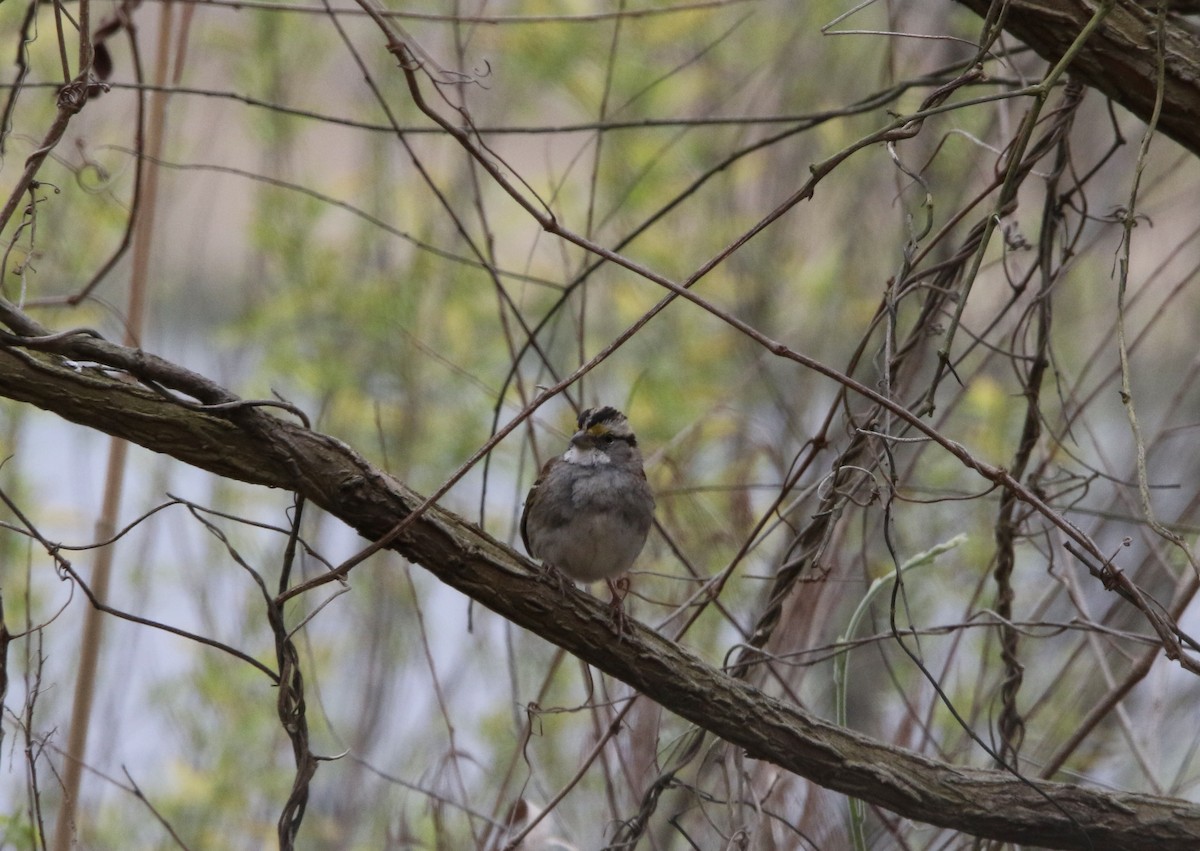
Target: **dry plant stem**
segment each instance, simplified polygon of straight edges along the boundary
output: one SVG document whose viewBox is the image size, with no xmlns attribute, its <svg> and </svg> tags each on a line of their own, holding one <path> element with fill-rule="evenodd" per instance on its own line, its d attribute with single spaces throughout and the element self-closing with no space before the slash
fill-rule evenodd
<svg viewBox="0 0 1200 851">
<path fill-rule="evenodd" d="M 99 614 L 108 610 L 102 601 L 107 598 L 111 572 L 112 546 L 100 546 L 92 574 L 96 595 L 87 587 L 85 592 L 94 605 L 84 613 L 84 627 L 81 634 L 81 651 L 77 669 L 66 753 L 71 754 L 64 771 L 64 804 L 59 813 L 56 829 L 68 845 L 72 840 L 73 816 L 82 770 L 82 754 L 86 748 L 98 653 L 102 637 L 103 622 Z M 119 506 L 123 483 L 119 472 L 123 468 L 126 447 L 121 440 L 109 440 L 109 451 L 100 515 L 95 527 L 97 537 L 115 539 L 115 505 Z M 83 580 L 72 571 L 66 572 L 83 587 Z"/>
<path fill-rule="evenodd" d="M 275 637 L 277 658 L 279 666 L 279 689 L 277 701 L 277 711 L 282 726 L 292 745 L 296 769 L 291 792 L 278 818 L 278 835 L 281 851 L 292 851 L 308 800 L 311 780 L 317 769 L 317 759 L 310 749 L 303 676 L 298 651 L 287 630 L 281 607 L 273 599 L 267 598 L 268 619 Z"/>
<path fill-rule="evenodd" d="M 79 39 L 78 62 L 81 71 L 90 71 L 92 67 L 95 53 L 91 38 L 92 34 L 92 29 L 90 21 L 90 0 L 81 0 L 79 11 Z"/>
<path fill-rule="evenodd" d="M 308 801 L 312 779 L 317 769 L 318 759 L 311 750 L 303 676 L 298 651 L 293 640 L 294 629 L 289 631 L 282 608 L 269 591 L 263 578 L 238 552 L 219 528 L 202 516 L 198 510 L 191 509 L 192 515 L 221 541 L 231 558 L 248 572 L 263 597 L 267 621 L 273 633 L 279 675 L 275 682 L 278 689 L 276 709 L 283 731 L 291 743 L 296 768 L 291 791 L 276 822 L 280 851 L 292 851 Z M 305 503 L 303 495 L 297 495 L 291 527 L 280 573 L 281 585 L 285 585 L 294 565 Z"/>
<path fill-rule="evenodd" d="M 2 589 L 0 589 L 0 712 L 6 705 L 8 682 L 8 652 L 12 637 L 4 615 L 4 611 Z M 4 730 L 0 725 L 0 750 L 2 750 Z"/>
<path fill-rule="evenodd" d="M 515 369 L 524 346 L 528 344 L 538 355 L 547 369 L 553 370 L 550 360 L 541 349 L 532 330 L 527 323 L 524 314 L 513 301 L 498 274 L 499 260 L 496 254 L 495 233 L 490 220 L 477 162 L 471 160 L 468 173 L 473 207 L 482 235 L 483 262 L 496 295 L 496 313 L 503 339 Z M 466 67 L 467 38 L 460 24 L 456 23 L 453 30 L 459 67 Z M 480 490 L 479 503 L 479 523 L 484 524 L 488 494 L 488 469 L 492 460 L 490 456 L 484 461 L 483 485 Z M 524 381 L 517 381 L 515 385 L 521 408 L 529 405 L 529 390 Z M 529 422 L 527 430 L 531 448 L 540 465 L 535 431 Z M 505 394 L 503 390 L 495 393 L 494 420 L 500 416 Z M 455 92 L 459 100 L 458 110 L 466 111 L 466 100 L 469 87 L 462 87 Z M 524 334 L 525 342 L 518 344 L 511 323 L 514 319 Z"/>
<path fill-rule="evenodd" d="M 129 784 L 127 790 L 137 799 L 142 802 L 167 832 L 178 847 L 187 851 L 188 847 L 167 819 L 153 805 L 135 781 L 127 769 L 123 765 L 122 770 Z"/>
<path fill-rule="evenodd" d="M 1162 27 L 1165 22 L 1161 13 L 1158 22 L 1159 41 L 1157 48 L 1159 78 L 1153 112 L 1140 146 L 1128 203 L 1124 212 L 1122 245 L 1119 266 L 1117 313 L 1117 338 L 1121 377 L 1121 398 L 1126 410 L 1132 436 L 1135 444 L 1136 472 L 1142 511 L 1151 528 L 1169 542 L 1187 558 L 1194 573 L 1198 571 L 1195 558 L 1181 537 L 1164 526 L 1156 517 L 1150 495 L 1149 476 L 1146 467 L 1146 448 L 1137 417 L 1130 375 L 1129 354 L 1126 338 L 1126 310 L 1125 300 L 1132 249 L 1132 234 L 1136 221 L 1136 207 L 1140 184 L 1151 142 L 1161 114 L 1163 91 L 1164 59 L 1164 46 L 1162 42 Z"/>
<path fill-rule="evenodd" d="M 21 726 L 23 731 L 26 772 L 26 784 L 29 800 L 28 809 L 31 823 L 35 825 L 40 839 L 39 847 L 45 851 L 47 832 L 43 815 L 38 770 L 38 761 L 43 752 L 44 740 L 34 747 L 34 729 L 35 706 L 42 691 L 42 677 L 44 668 L 43 635 L 41 626 L 34 627 L 31 621 L 31 595 L 30 568 L 27 560 L 25 594 L 26 611 L 25 628 L 27 634 L 36 634 L 36 642 L 26 642 L 25 670 L 26 697 Z M 32 682 L 29 674 L 32 670 Z"/>
<path fill-rule="evenodd" d="M 416 585 L 413 581 L 410 568 L 406 565 L 403 569 L 405 580 L 411 599 L 415 602 L 413 609 L 416 619 L 422 654 L 429 673 L 429 680 L 434 692 L 439 714 L 444 724 L 449 753 L 461 753 L 458 738 L 435 659 L 429 640 L 429 634 Z M 459 760 L 450 760 L 450 765 L 456 792 L 460 800 L 466 801 L 472 798 L 462 774 Z M 475 823 L 471 820 L 470 827 L 474 844 L 478 847 L 480 838 L 476 831 Z"/>
<path fill-rule="evenodd" d="M 115 545 L 100 548 L 92 573 L 89 596 L 99 604 L 85 609 L 83 628 L 80 638 L 79 657 L 75 672 L 75 684 L 66 747 L 67 758 L 63 771 L 63 802 L 56 818 L 53 847 L 58 851 L 68 851 L 76 837 L 75 817 L 82 783 L 82 772 L 85 761 L 99 658 L 103 642 L 104 612 L 101 606 L 107 606 Z M 124 469 L 129 445 L 118 437 L 110 440 L 101 511 L 96 530 L 96 538 L 109 538 L 113 536 L 124 483 Z"/>
<path fill-rule="evenodd" d="M 687 290 L 741 247 L 803 200 L 811 198 L 819 181 L 855 153 L 877 143 L 908 138 L 916 135 L 926 117 L 943 111 L 945 100 L 956 90 L 979 79 L 983 73 L 977 69 L 972 69 L 932 93 L 916 113 L 898 118 L 826 160 L 811 167 L 812 177 L 765 217 L 731 244 L 705 263 L 681 285 L 674 282 L 583 236 L 561 226 L 540 200 L 532 201 L 514 185 L 497 163 L 474 142 L 470 133 L 444 118 L 425 101 L 417 74 L 421 66 L 414 52 L 404 40 L 397 35 L 370 0 L 359 0 L 388 38 L 388 48 L 398 59 L 412 98 L 417 107 L 463 147 L 514 201 L 523 208 L 547 231 L 663 287 L 703 307 L 726 321 L 730 318 Z M 1009 97 L 1038 92 L 1038 87 L 1029 90 L 1010 93 Z M 662 309 L 662 305 L 653 309 L 647 318 Z M 997 98 L 989 97 L 980 101 L 990 101 Z"/>
<path fill-rule="evenodd" d="M 79 73 L 59 90 L 57 101 L 58 111 L 54 120 L 39 146 L 26 160 L 24 169 L 0 211 L 0 233 L 6 228 L 26 191 L 34 185 L 36 175 L 45 159 L 63 137 L 71 118 L 83 108 L 91 92 L 105 86 L 96 82 L 92 75 L 93 50 L 89 27 L 89 0 L 82 0 L 80 10 L 79 55 Z"/>
<path fill-rule="evenodd" d="M 122 28 L 127 35 L 135 78 L 139 85 L 137 92 L 137 113 L 134 126 L 134 149 L 137 153 L 138 163 L 134 170 L 133 183 L 125 229 L 120 242 L 107 261 L 103 263 L 81 289 L 64 300 L 69 305 L 79 304 L 103 281 L 124 255 L 132 243 L 141 209 L 143 186 L 148 170 L 140 161 L 147 152 L 145 143 L 146 131 L 146 90 L 140 85 L 144 79 L 137 31 L 132 19 L 133 7 L 141 0 L 125 0 L 115 14 L 122 20 Z M 165 103 L 165 92 L 157 96 L 156 103 Z"/>
<path fill-rule="evenodd" d="M 1154 601 L 1148 600 L 1138 586 L 1120 569 L 1113 565 L 1109 558 L 1097 563 L 1089 555 L 1082 552 L 1070 541 L 1065 541 L 1064 546 L 1072 555 L 1086 566 L 1091 574 L 1103 584 L 1106 590 L 1114 591 L 1141 611 L 1161 640 L 1165 655 L 1192 673 L 1200 673 L 1200 663 L 1184 651 L 1184 644 L 1194 646 L 1195 642 L 1179 628 L 1173 617 Z"/>
<path fill-rule="evenodd" d="M 29 45 L 33 40 L 32 32 L 38 10 L 38 4 L 30 4 L 19 28 L 17 56 L 14 63 L 17 70 L 3 108 L 0 112 L 0 157 L 7 157 L 7 144 L 11 134 L 8 128 L 12 127 L 12 117 L 17 105 L 18 96 L 27 87 L 26 80 L 29 70 Z M 64 80 L 69 80 L 69 69 L 64 74 Z"/>
<path fill-rule="evenodd" d="M 80 795 L 83 765 L 86 759 L 96 674 L 103 645 L 103 612 L 94 605 L 85 611 L 68 738 L 67 751 L 73 758 L 67 761 L 64 771 L 64 801 L 56 821 L 54 844 L 56 851 L 68 851 L 75 833 L 75 815 Z M 144 214 L 134 232 L 134 249 L 129 300 L 126 310 L 126 345 L 133 346 L 138 343 L 146 310 L 146 294 L 149 284 L 149 261 L 153 239 L 154 210 L 157 193 L 157 173 L 151 169 L 145 180 Z M 115 437 L 110 443 L 103 499 L 96 538 L 112 538 L 116 530 L 123 488 L 128 446 L 125 441 Z M 110 545 L 99 550 L 92 577 L 92 592 L 100 603 L 107 604 L 115 545 Z M 157 94 L 152 97 L 147 151 L 152 156 L 160 155 L 165 117 L 165 95 Z M 159 44 L 156 65 L 156 83 L 166 83 L 172 6 L 166 3 L 160 16 Z M 88 33 L 88 1 L 81 4 L 81 30 L 80 65 L 90 71 L 93 50 Z M 151 168 L 145 162 L 138 162 L 139 170 Z"/>
<path fill-rule="evenodd" d="M 792 683 L 778 672 L 770 656 L 763 649 L 781 620 L 785 602 L 790 591 L 806 571 L 816 550 L 829 532 L 843 498 L 832 486 L 791 550 L 802 553 L 779 568 L 767 597 L 765 605 L 748 636 L 722 605 L 718 597 L 755 540 L 815 459 L 844 394 L 838 393 L 838 401 L 831 405 L 819 434 L 813 438 L 802 462 L 797 465 L 772 503 L 762 513 L 760 519 L 729 563 L 720 573 L 706 581 L 694 596 L 706 598 L 697 605 L 684 604 L 691 612 L 671 638 L 679 642 L 711 603 L 743 634 L 744 643 L 739 647 L 734 662 L 726 667 L 731 676 L 754 683 L 750 676 L 761 669 L 773 676 L 782 692 L 796 704 L 800 703 Z M 689 745 L 681 749 L 682 755 L 661 772 L 643 793 L 637 816 L 625 820 L 612 842 L 613 847 L 634 847 L 650 824 L 650 817 L 657 807 L 661 795 L 687 763 L 700 753 L 706 739 L 702 728 L 688 732 Z M 834 466 L 840 472 L 860 450 L 861 434 L 838 459 Z"/>
<path fill-rule="evenodd" d="M 311 782 L 319 762 L 311 750 L 303 678 L 298 651 L 293 640 L 293 631 L 288 630 L 282 608 L 275 601 L 260 573 L 251 566 L 233 546 L 221 529 L 204 517 L 198 509 L 190 508 L 192 516 L 220 541 L 231 558 L 249 574 L 263 598 L 267 622 L 272 631 L 280 674 L 274 682 L 278 688 L 276 706 L 277 714 L 284 732 L 292 746 L 296 770 L 289 796 L 282 809 L 277 824 L 277 834 L 281 851 L 292 851 L 308 800 Z M 283 584 L 292 571 L 306 500 L 298 494 L 280 575 Z"/>
<path fill-rule="evenodd" d="M 1066 165 L 1069 154 L 1066 129 L 1058 140 L 1055 167 L 1045 187 L 1039 255 L 1041 285 L 1035 297 L 1036 338 L 1030 368 L 1023 382 L 1026 409 L 1023 427 L 1010 469 L 1015 478 L 1022 479 L 1041 434 L 1042 413 L 1040 403 L 1043 379 L 1048 366 L 1051 318 L 1051 292 L 1055 279 L 1052 273 L 1053 248 L 1057 235 L 1058 179 Z M 995 529 L 997 553 L 995 570 L 997 615 L 1005 622 L 1000 631 L 1001 654 L 1005 673 L 1001 688 L 1002 707 L 998 723 L 999 741 L 998 754 L 1001 765 L 1017 766 L 1017 755 L 1024 738 L 1025 723 L 1017 706 L 1017 697 L 1024 674 L 1018 653 L 1019 632 L 1007 623 L 1012 619 L 1015 594 L 1011 579 L 1016 562 L 1016 541 L 1019 533 L 1018 504 L 1010 491 L 1001 494 L 999 514 Z"/>
<path fill-rule="evenodd" d="M 837 486 L 843 470 L 854 476 L 852 469 L 869 447 L 868 441 L 879 435 L 868 429 L 858 429 L 851 442 L 834 463 L 835 474 L 812 519 L 797 536 L 789 551 L 790 556 L 777 572 L 764 609 L 760 614 L 747 645 L 741 649 L 732 669 L 735 674 L 744 676 L 749 670 L 748 666 L 768 643 L 782 616 L 786 599 L 830 534 L 844 498 Z M 888 355 L 888 385 L 893 384 L 904 364 L 911 361 L 921 342 L 928 339 L 923 329 L 928 327 L 928 319 L 941 308 L 956 266 L 947 266 L 941 270 L 922 311 L 922 318 L 914 323 L 911 338 Z M 836 415 L 846 403 L 846 390 L 844 386 L 829 408 L 820 428 L 812 440 L 812 452 L 799 467 L 784 491 L 788 491 L 807 466 L 815 460 L 815 453 L 827 444 L 829 432 Z M 863 337 L 849 360 L 845 373 L 851 376 L 861 362 L 875 324 L 890 315 L 888 304 L 893 295 L 886 295 L 869 330 Z M 965 259 L 973 253 L 981 237 L 983 224 L 976 224 L 954 256 Z M 906 282 L 897 282 L 897 288 L 904 292 L 918 280 L 911 278 Z M 878 409 L 862 418 L 870 422 L 878 415 Z"/>
<path fill-rule="evenodd" d="M 902 81 L 891 87 L 875 93 L 846 107 L 808 113 L 697 117 L 648 118 L 632 120 L 589 121 L 569 124 L 507 125 L 474 125 L 474 131 L 481 135 L 527 135 L 542 136 L 657 128 L 694 128 L 772 125 L 800 125 L 749 145 L 740 151 L 761 149 L 761 141 L 778 141 L 781 136 L 793 135 L 801 130 L 811 129 L 834 118 L 843 118 L 875 110 L 892 102 L 906 92 L 946 82 L 945 73 L 962 67 L 961 61 L 942 71 Z M 174 95 L 187 95 L 232 101 L 243 105 L 265 109 L 278 114 L 334 124 L 342 127 L 389 133 L 401 132 L 406 135 L 441 135 L 444 130 L 424 124 L 417 126 L 400 126 L 366 121 L 300 108 L 238 92 L 178 85 L 161 86 L 150 83 L 107 81 L 109 89 L 150 92 L 159 91 Z M 23 84 L 24 89 L 52 88 L 58 84 L 34 81 Z M 721 171 L 723 166 L 717 164 L 709 168 L 714 171 Z M 217 5 L 207 0 L 205 6 Z M 279 6 L 268 7 L 278 12 Z M 729 156 L 738 157 L 739 150 Z M 335 9 L 333 19 L 340 15 Z"/>
<path fill-rule="evenodd" d="M 740 653 L 733 669 L 735 673 L 744 673 L 740 666 L 752 662 L 759 649 L 765 647 L 779 622 L 787 596 L 823 543 L 842 501 L 837 489 L 840 473 L 833 479 L 827 495 L 797 538 L 793 548 L 799 555 L 786 561 L 777 574 L 765 608 L 754 628 L 752 638 Z M 887 356 L 889 385 L 894 382 L 903 366 L 912 361 L 921 343 L 929 338 L 923 331 L 928 325 L 928 318 L 941 309 L 951 280 L 956 274 L 957 265 L 947 265 L 940 270 L 922 311 L 923 318 L 914 323 L 911 337 Z M 861 428 L 833 466 L 840 471 L 854 466 L 868 449 L 873 432 Z M 963 261 L 977 252 L 986 224 L 986 219 L 973 227 L 954 256 Z M 845 402 L 844 391 L 832 406 L 814 442 L 820 444 L 824 442 L 834 415 Z M 852 374 L 861 360 L 870 336 L 869 332 L 863 338 L 851 359 L 845 374 Z M 875 322 L 890 316 L 887 296 L 877 312 Z M 916 284 L 916 278 L 897 281 L 897 286 L 903 293 Z M 1035 151 L 1021 170 L 1026 174 L 1038 156 Z M 1052 128 L 1047 135 L 1051 138 L 1060 138 L 1061 128 Z M 869 421 L 877 415 L 877 411 L 862 418 Z M 1020 471 L 1013 477 L 1020 479 Z"/>
<path fill-rule="evenodd" d="M 515 726 L 519 731 L 513 740 L 526 744 L 532 734 L 534 713 L 545 701 L 553 685 L 555 677 L 566 655 L 560 647 L 546 667 L 539 690 L 534 700 L 525 706 L 525 720 L 521 723 L 518 716 L 514 716 Z M 508 790 L 518 766 L 523 758 L 522 748 L 515 750 L 510 758 L 502 779 L 497 786 L 497 794 L 490 813 L 491 821 L 500 819 L 502 809 L 511 796 Z"/>
<path fill-rule="evenodd" d="M 1068 739 L 1060 744 L 1039 770 L 1040 777 L 1052 777 L 1087 739 L 1102 720 L 1121 706 L 1121 702 L 1152 669 L 1153 663 L 1158 657 L 1158 648 L 1136 656 L 1126 674 L 1098 699 L 1074 728 Z M 1192 276 L 1184 275 L 1168 297 L 1157 308 L 1127 348 L 1131 354 L 1147 339 L 1150 332 Z M 1171 604 L 1169 616 L 1177 622 L 1200 585 L 1193 573 Z M 1145 285 L 1127 301 L 1126 310 L 1133 307 L 1146 293 L 1160 272 L 1176 255 L 1177 251 L 1173 251 L 1146 277 Z M 1112 379 L 1120 374 L 1121 366 L 1113 366 L 1109 376 L 1096 382 L 1096 389 L 1075 404 L 1076 411 L 1087 408 L 1103 388 L 1109 388 Z M 1105 342 L 1091 352 L 1085 360 L 1090 365 L 1103 360 L 1098 356 L 1116 334 L 1116 318 L 1111 325 L 1098 336 Z M 1175 636 L 1165 635 L 1163 645 L 1169 648 L 1175 641 Z M 1071 428 L 1074 415 L 1067 421 L 1066 430 Z M 1082 384 L 1082 372 L 1076 381 Z"/>
<path fill-rule="evenodd" d="M 0 499 L 24 527 L 28 535 L 37 541 L 53 560 L 60 574 L 71 578 L 82 591 L 92 606 L 111 616 L 170 633 L 179 637 L 218 649 L 256 668 L 267 676 L 273 683 L 277 683 L 277 676 L 272 670 L 251 656 L 228 645 L 208 637 L 110 607 L 100 601 L 86 582 L 78 573 L 69 561 L 61 555 L 64 546 L 51 542 L 44 537 L 4 490 L 0 488 Z M 101 542 L 88 549 L 106 546 L 107 542 Z M 64 610 L 69 603 L 63 605 Z"/>
<path fill-rule="evenodd" d="M 90 70 L 78 76 L 60 91 L 58 101 L 58 113 L 38 148 L 26 159 L 24 170 L 0 211 L 0 232 L 6 227 L 28 189 L 35 184 L 35 177 L 45 159 L 62 138 L 72 117 L 82 109 L 87 100 L 90 76 Z"/>
<path fill-rule="evenodd" d="M 504 847 L 505 851 L 512 851 L 519 848 L 521 842 L 552 812 L 571 790 L 579 784 L 590 767 L 601 755 L 604 749 L 619 731 L 625 718 L 636 704 L 638 695 L 634 695 L 612 720 L 605 731 L 600 735 L 589 753 L 584 756 L 572 777 L 566 782 L 562 788 L 549 799 L 539 813 L 529 821 L 522 830 L 510 838 Z"/>
<path fill-rule="evenodd" d="M 1037 783 L 1036 790 L 1004 773 L 956 767 L 838 728 L 705 664 L 683 648 L 633 621 L 620 642 L 612 634 L 606 605 L 591 596 L 552 588 L 527 561 L 474 526 L 436 506 L 429 506 L 393 543 L 402 555 L 423 565 L 444 582 L 648 696 L 671 711 L 739 747 L 753 758 L 767 760 L 824 786 L 918 820 L 991 838 L 1060 848 L 1183 849 L 1200 844 L 1200 806 L 1139 794 L 1116 794 L 1065 784 Z M 298 492 L 374 541 L 428 501 L 376 469 L 342 443 L 249 407 L 221 416 L 180 407 L 152 391 L 83 368 L 77 371 L 51 355 L 0 348 L 0 395 L 23 400 L 227 477 Z"/>
<path fill-rule="evenodd" d="M 1061 744 L 1045 762 L 1038 773 L 1041 778 L 1053 777 L 1094 731 L 1097 725 L 1111 712 L 1132 692 L 1133 688 L 1143 680 L 1159 657 L 1159 648 L 1153 648 L 1140 656 L 1116 687 L 1110 690 L 1101 700 L 1091 707 L 1087 713 L 1075 726 L 1067 740 Z"/>
<path fill-rule="evenodd" d="M 1042 110 L 1049 95 L 1072 61 L 1109 13 L 1115 0 L 1105 0 L 1096 9 L 1094 13 L 1057 62 L 1034 89 L 1034 102 L 1024 116 L 1017 138 L 1011 145 L 1008 152 L 1008 162 L 992 215 L 987 218 L 979 245 L 963 280 L 954 313 L 938 354 L 939 358 L 937 368 L 929 388 L 926 404 L 928 410 L 933 411 L 936 404 L 936 392 L 946 371 L 950 368 L 952 348 L 971 290 L 980 270 L 996 224 L 1016 199 L 1017 191 L 1022 184 L 1027 169 L 1032 167 L 1037 158 L 1025 156 L 1030 144 Z"/>
</svg>

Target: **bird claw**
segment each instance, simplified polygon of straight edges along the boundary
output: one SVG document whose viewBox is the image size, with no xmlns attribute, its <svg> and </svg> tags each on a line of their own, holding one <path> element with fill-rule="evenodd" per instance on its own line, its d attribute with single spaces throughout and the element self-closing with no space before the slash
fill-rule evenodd
<svg viewBox="0 0 1200 851">
<path fill-rule="evenodd" d="M 628 618 L 622 604 L 630 589 L 631 584 L 628 576 L 623 576 L 615 581 L 611 579 L 606 580 L 612 596 L 609 606 L 610 620 L 612 626 L 617 635 L 619 641 L 628 632 Z"/>
<path fill-rule="evenodd" d="M 611 579 L 606 580 L 612 596 L 609 606 L 609 617 L 610 623 L 619 640 L 628 632 L 629 619 L 623 607 L 623 602 L 631 587 L 629 576 L 622 576 L 615 580 Z M 575 583 L 559 569 L 552 564 L 542 563 L 544 580 L 556 587 L 561 595 L 565 597 L 575 588 Z"/>
<path fill-rule="evenodd" d="M 543 574 L 545 579 L 550 583 L 555 585 L 560 595 L 567 596 L 570 589 L 574 589 L 574 582 L 555 566 L 547 563 L 543 563 Z"/>
</svg>

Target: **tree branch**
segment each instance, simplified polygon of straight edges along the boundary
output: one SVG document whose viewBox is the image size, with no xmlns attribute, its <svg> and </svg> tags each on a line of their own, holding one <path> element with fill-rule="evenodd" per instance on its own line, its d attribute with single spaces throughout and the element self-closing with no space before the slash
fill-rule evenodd
<svg viewBox="0 0 1200 851">
<path fill-rule="evenodd" d="M 1131 0 L 1120 0 L 1070 65 L 1070 73 L 1148 123 L 1154 109 L 1158 77 L 1155 2 L 1136 3 Z M 1192 153 L 1200 154 L 1200 35 L 1186 23 L 1169 16 L 1164 22 L 1165 68 L 1163 108 L 1157 127 Z M 1094 13 L 1094 4 L 1079 0 L 1006 0 L 1002 27 L 1051 63 L 1059 60 Z M 983 17 L 995 3 L 990 0 L 955 0 Z"/>
<path fill-rule="evenodd" d="M 826 787 L 921 821 L 997 840 L 1066 849 L 1163 849 L 1200 847 L 1200 807 L 1183 801 L 1131 793 L 1111 793 L 1074 785 L 1020 780 L 1005 772 L 957 767 L 843 729 L 766 694 L 710 665 L 683 648 L 634 622 L 620 641 L 612 634 L 607 607 L 588 594 L 561 590 L 515 552 L 456 515 L 434 506 L 402 533 L 393 548 L 464 594 L 654 699 L 664 707 L 746 751 Z M 202 410 L 54 354 L 0 345 L 0 393 L 225 477 L 298 492 L 370 539 L 379 538 L 423 502 L 422 496 L 380 471 L 340 441 L 275 417 L 258 407 L 223 407 L 219 413 Z M 150 356 L 109 343 L 91 342 L 132 363 L 146 363 Z M 226 401 L 235 397 L 198 377 L 208 394 Z M 153 358 L 157 370 L 172 375 L 172 365 Z"/>
</svg>

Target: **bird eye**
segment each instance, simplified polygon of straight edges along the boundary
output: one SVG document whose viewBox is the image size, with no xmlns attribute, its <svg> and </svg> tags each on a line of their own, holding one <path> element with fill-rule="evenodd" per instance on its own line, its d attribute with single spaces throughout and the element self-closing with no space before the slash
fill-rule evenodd
<svg viewBox="0 0 1200 851">
<path fill-rule="evenodd" d="M 614 435 L 610 434 L 605 434 L 603 437 L 603 441 L 605 445 L 610 445 L 614 443 L 615 439 Z"/>
</svg>

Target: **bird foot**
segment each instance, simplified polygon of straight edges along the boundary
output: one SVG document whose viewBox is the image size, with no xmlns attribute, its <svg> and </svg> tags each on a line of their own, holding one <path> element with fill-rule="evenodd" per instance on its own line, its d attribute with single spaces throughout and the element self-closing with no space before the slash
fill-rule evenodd
<svg viewBox="0 0 1200 851">
<path fill-rule="evenodd" d="M 628 631 L 628 619 L 623 606 L 624 598 L 628 595 L 631 585 L 629 576 L 623 576 L 616 580 L 610 579 L 606 580 L 612 596 L 609 606 L 611 624 L 620 641 Z"/>
<path fill-rule="evenodd" d="M 575 587 L 574 582 L 555 566 L 547 563 L 542 563 L 544 579 L 556 587 L 560 595 L 567 596 L 570 590 Z"/>
</svg>

